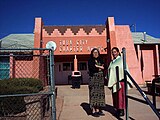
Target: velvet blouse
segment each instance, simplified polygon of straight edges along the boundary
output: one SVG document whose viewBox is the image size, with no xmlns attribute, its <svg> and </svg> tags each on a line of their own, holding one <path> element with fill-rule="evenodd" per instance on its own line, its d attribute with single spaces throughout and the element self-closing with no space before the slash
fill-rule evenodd
<svg viewBox="0 0 160 120">
<path fill-rule="evenodd" d="M 99 72 L 99 68 L 98 68 L 95 66 L 96 64 L 95 60 L 97 60 L 97 61 L 100 66 L 103 65 L 104 65 L 105 68 L 105 66 L 104 61 L 100 58 L 90 58 L 88 61 L 89 77 L 90 75 L 92 77 L 94 73 L 98 73 Z"/>
</svg>

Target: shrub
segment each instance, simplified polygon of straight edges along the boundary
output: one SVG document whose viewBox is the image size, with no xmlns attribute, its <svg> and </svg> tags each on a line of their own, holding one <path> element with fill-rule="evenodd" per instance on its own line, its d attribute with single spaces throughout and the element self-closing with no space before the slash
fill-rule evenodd
<svg viewBox="0 0 160 120">
<path fill-rule="evenodd" d="M 17 94 L 21 93 L 22 94 L 29 93 L 33 93 L 38 92 L 43 89 L 43 85 L 41 80 L 32 78 L 12 78 L 14 79 L 2 80 L 0 82 L 0 93 L 1 95 L 4 94 L 2 95 L 6 94 L 4 95 L 9 94 Z"/>
<path fill-rule="evenodd" d="M 6 116 L 7 115 L 20 113 L 25 111 L 26 109 L 24 98 L 25 97 L 7 97 L 3 98 L 0 98 L 0 116 Z"/>
<path fill-rule="evenodd" d="M 0 80 L 0 95 L 18 94 L 21 94 L 34 93 L 38 92 L 43 89 L 43 85 L 41 80 L 32 78 L 15 78 L 11 79 L 5 80 Z M 0 98 L 0 116 L 2 116 L 10 114 L 16 114 L 22 112 L 24 112 L 26 109 L 25 104 L 24 97 L 20 96 L 22 97 L 5 97 Z"/>
</svg>

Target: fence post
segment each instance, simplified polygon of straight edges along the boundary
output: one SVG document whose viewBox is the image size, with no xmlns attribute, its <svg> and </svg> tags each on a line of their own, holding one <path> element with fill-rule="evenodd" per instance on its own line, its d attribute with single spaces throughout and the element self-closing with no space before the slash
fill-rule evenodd
<svg viewBox="0 0 160 120">
<path fill-rule="evenodd" d="M 126 69 L 126 49 L 124 48 L 122 48 L 123 58 L 123 67 L 124 77 L 125 91 L 125 97 L 126 111 L 125 112 L 126 116 L 126 120 L 128 120 L 129 115 L 128 110 L 128 95 L 127 97 L 128 94 L 127 81 L 126 71 L 125 73 Z"/>
<path fill-rule="evenodd" d="M 54 57 L 53 53 L 54 55 L 53 49 L 50 49 L 50 78 L 51 82 L 50 80 L 51 87 L 50 90 L 52 90 L 50 91 L 54 93 L 51 95 L 52 109 L 52 114 L 51 117 L 52 115 L 52 120 L 56 120 L 56 111 L 55 98 L 56 100 L 55 93 L 55 81 L 54 76 L 55 78 L 54 73 Z"/>
</svg>

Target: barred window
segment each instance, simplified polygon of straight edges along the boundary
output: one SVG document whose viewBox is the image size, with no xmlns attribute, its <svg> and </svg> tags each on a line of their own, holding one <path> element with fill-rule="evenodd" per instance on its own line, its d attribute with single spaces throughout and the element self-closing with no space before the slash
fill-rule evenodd
<svg viewBox="0 0 160 120">
<path fill-rule="evenodd" d="M 71 69 L 71 64 L 69 63 L 63 63 L 63 71 L 70 71 Z"/>
<path fill-rule="evenodd" d="M 87 70 L 87 63 L 85 62 L 79 62 L 78 66 L 78 70 L 81 70 L 79 71 L 83 70 Z"/>
</svg>

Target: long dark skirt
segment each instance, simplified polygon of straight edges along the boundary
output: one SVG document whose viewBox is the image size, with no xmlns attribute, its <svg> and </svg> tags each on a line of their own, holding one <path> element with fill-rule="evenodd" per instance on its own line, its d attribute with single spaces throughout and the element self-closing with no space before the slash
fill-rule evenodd
<svg viewBox="0 0 160 120">
<path fill-rule="evenodd" d="M 125 92 L 124 88 L 125 90 L 124 82 L 120 82 L 121 86 L 121 89 L 117 91 L 117 92 L 112 94 L 113 100 L 113 104 L 114 108 L 119 109 L 125 109 Z"/>
<path fill-rule="evenodd" d="M 97 73 L 96 73 L 92 76 L 94 77 L 90 77 L 89 86 L 89 99 L 90 107 L 93 108 L 93 107 L 96 108 L 105 107 L 105 99 L 104 84 L 104 80 L 103 73 L 101 72 Z"/>
</svg>

